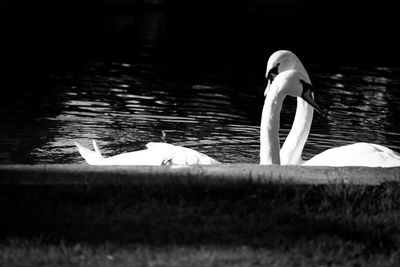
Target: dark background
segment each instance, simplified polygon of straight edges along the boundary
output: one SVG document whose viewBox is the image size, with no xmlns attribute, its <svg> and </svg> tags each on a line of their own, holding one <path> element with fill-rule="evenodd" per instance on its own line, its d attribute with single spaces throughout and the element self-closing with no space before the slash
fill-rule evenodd
<svg viewBox="0 0 400 267">
<path fill-rule="evenodd" d="M 264 68 L 268 55 L 278 49 L 288 49 L 293 51 L 307 63 L 323 64 L 356 65 L 398 65 L 399 51 L 399 43 L 397 21 L 397 9 L 382 1 L 373 2 L 298 0 L 238 0 L 234 1 L 226 0 L 105 0 L 101 1 L 89 0 L 55 1 L 3 0 L 1 9 L 2 41 L 1 61 L 8 71 L 61 67 L 77 61 L 88 60 L 121 60 L 126 62 L 140 60 L 149 60 L 183 68 L 189 67 L 199 70 L 217 66 L 242 66 L 246 68 Z"/>
</svg>

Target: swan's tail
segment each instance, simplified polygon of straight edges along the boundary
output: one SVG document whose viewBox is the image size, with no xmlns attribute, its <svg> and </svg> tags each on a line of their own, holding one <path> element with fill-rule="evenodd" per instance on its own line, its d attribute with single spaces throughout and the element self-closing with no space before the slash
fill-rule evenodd
<svg viewBox="0 0 400 267">
<path fill-rule="evenodd" d="M 102 159 L 103 159 L 103 157 L 95 141 L 96 140 L 93 140 L 93 144 L 95 151 L 93 151 L 79 144 L 80 143 L 75 142 L 76 147 L 77 147 L 79 152 L 86 162 L 91 165 L 95 165 L 99 163 L 97 162 Z"/>
<path fill-rule="evenodd" d="M 93 139 L 92 141 L 95 152 L 101 157 L 103 157 L 100 150 L 97 145 L 96 141 Z"/>
</svg>

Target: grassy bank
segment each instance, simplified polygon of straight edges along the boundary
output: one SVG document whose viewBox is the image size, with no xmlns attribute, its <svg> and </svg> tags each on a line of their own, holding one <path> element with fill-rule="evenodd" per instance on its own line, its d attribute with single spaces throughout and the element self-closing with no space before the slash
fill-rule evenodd
<svg viewBox="0 0 400 267">
<path fill-rule="evenodd" d="M 2 185 L 0 189 L 0 266 L 266 266 L 385 266 L 400 266 L 400 186 L 396 184 L 386 184 L 379 186 L 351 185 L 320 185 L 260 184 L 248 182 L 228 182 L 224 185 L 188 185 L 140 186 L 136 185 L 124 186 L 57 185 L 39 186 Z"/>
</svg>

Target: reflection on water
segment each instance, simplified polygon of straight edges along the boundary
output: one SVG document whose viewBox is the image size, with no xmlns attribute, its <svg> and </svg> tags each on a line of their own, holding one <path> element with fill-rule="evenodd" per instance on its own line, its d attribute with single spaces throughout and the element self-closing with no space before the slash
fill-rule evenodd
<svg viewBox="0 0 400 267">
<path fill-rule="evenodd" d="M 259 150 L 259 122 L 263 99 L 264 80 L 260 77 L 255 80 L 245 74 L 239 78 L 234 70 L 189 79 L 176 79 L 162 68 L 144 64 L 94 62 L 80 65 L 75 68 L 48 76 L 21 75 L 10 78 L 4 85 L 10 92 L 0 99 L 0 163 L 78 163 L 82 162 L 72 143 L 76 140 L 90 147 L 92 138 L 97 140 L 105 155 L 109 155 L 143 148 L 146 143 L 152 141 L 161 141 L 161 131 L 165 131 L 168 142 L 193 148 L 225 163 L 257 163 Z M 378 143 L 400 151 L 400 118 L 396 115 L 400 113 L 399 68 L 359 68 L 345 67 L 333 69 L 313 65 L 309 71 L 314 84 L 318 88 L 317 100 L 333 113 L 333 120 L 328 121 L 316 115 L 304 154 L 307 158 L 328 148 L 361 141 Z M 288 134 L 295 109 L 295 100 L 287 99 L 282 116 L 282 137 Z"/>
</svg>

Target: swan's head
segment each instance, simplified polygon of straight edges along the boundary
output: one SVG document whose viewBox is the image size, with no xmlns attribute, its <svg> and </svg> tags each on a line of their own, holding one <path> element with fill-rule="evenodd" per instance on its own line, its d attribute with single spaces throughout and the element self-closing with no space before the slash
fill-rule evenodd
<svg viewBox="0 0 400 267">
<path fill-rule="evenodd" d="M 266 96 L 272 83 L 277 75 L 282 72 L 289 70 L 295 70 L 301 73 L 305 76 L 305 80 L 310 83 L 309 77 L 303 65 L 296 55 L 290 51 L 286 50 L 280 50 L 275 52 L 270 56 L 267 64 L 266 77 L 268 84 L 264 93 L 264 96 Z"/>
<path fill-rule="evenodd" d="M 273 95 L 272 96 L 277 94 L 288 95 L 295 97 L 301 97 L 317 111 L 324 116 L 325 113 L 316 102 L 313 96 L 314 92 L 314 88 L 307 78 L 302 72 L 295 70 L 291 69 L 280 73 L 275 77 L 274 81 L 271 85 L 269 94 Z"/>
</svg>

